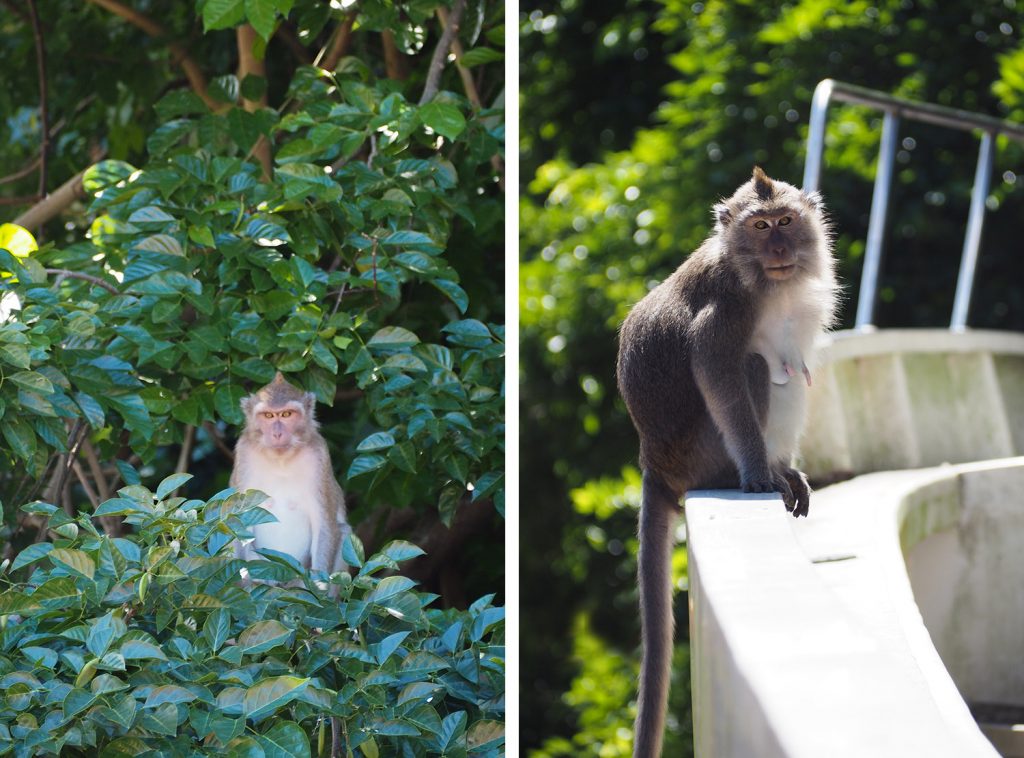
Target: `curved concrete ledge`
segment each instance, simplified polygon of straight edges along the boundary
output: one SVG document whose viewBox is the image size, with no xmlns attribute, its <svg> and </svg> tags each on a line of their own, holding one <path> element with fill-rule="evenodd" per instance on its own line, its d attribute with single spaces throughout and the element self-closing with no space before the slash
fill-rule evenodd
<svg viewBox="0 0 1024 758">
<path fill-rule="evenodd" d="M 813 479 L 829 482 L 852 474 L 1008 457 L 1024 454 L 1024 335 L 1010 332 L 901 329 L 870 332 L 838 332 L 828 336 L 820 346 L 819 361 L 809 399 L 808 420 L 802 443 L 801 467 Z"/>
<path fill-rule="evenodd" d="M 813 496 L 810 519 L 792 520 L 776 496 L 704 491 L 688 493 L 685 509 L 688 535 L 695 747 L 699 757 L 880 758 L 962 758 L 999 756 L 973 719 L 956 684 L 971 698 L 1024 702 L 1024 637 L 1018 573 L 1007 569 L 1007 553 L 1021 554 L 1011 537 L 1024 529 L 1024 512 L 1018 500 L 1024 481 L 1024 457 L 936 468 L 869 474 L 822 490 Z M 981 602 L 974 553 L 994 556 L 984 565 L 997 591 Z M 935 644 L 915 600 L 911 579 L 920 592 Z M 948 656 L 963 656 L 964 642 L 976 654 L 943 662 L 936 647 Z M 988 646 L 970 644 L 972 636 L 987 636 Z M 962 556 L 948 550 L 950 538 L 961 547 Z M 1001 632 L 991 631 L 1000 617 L 1007 623 Z M 962 612 L 976 614 L 964 623 Z"/>
</svg>

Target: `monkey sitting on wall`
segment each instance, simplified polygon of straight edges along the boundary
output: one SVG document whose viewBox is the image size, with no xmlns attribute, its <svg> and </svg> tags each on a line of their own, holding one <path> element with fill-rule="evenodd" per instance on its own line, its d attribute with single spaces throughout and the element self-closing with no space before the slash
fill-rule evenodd
<svg viewBox="0 0 1024 758">
<path fill-rule="evenodd" d="M 246 560 L 258 558 L 256 548 L 266 548 L 291 555 L 308 570 L 329 574 L 347 569 L 340 553 L 344 536 L 349 530 L 343 492 L 335 478 L 326 442 L 319 432 L 314 413 L 315 396 L 290 385 L 279 371 L 272 382 L 240 401 L 246 424 L 236 446 L 230 485 L 240 491 L 252 489 L 264 492 L 270 497 L 260 505 L 272 513 L 279 521 L 253 526 L 254 539 L 236 543 L 236 556 Z M 332 597 L 338 589 L 332 586 Z"/>
<path fill-rule="evenodd" d="M 834 320 L 837 292 L 829 229 L 820 196 L 771 179 L 756 166 L 752 178 L 714 208 L 715 231 L 677 270 L 633 307 L 621 328 L 617 373 L 619 387 L 639 436 L 642 483 L 638 577 L 644 650 L 641 671 L 634 757 L 651 758 L 660 755 L 672 650 L 671 550 L 680 497 L 690 488 L 741 488 L 746 492 L 780 492 L 787 509 L 797 517 L 808 513 L 810 491 L 804 474 L 790 467 L 803 421 L 813 342 Z"/>
</svg>

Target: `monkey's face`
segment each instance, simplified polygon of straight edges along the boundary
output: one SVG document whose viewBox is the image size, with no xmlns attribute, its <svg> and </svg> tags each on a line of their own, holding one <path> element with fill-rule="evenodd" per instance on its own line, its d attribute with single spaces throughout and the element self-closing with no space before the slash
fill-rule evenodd
<svg viewBox="0 0 1024 758">
<path fill-rule="evenodd" d="M 793 277 L 798 272 L 799 252 L 807 245 L 801 234 L 802 221 L 797 211 L 786 208 L 774 212 L 754 215 L 744 220 L 746 235 L 751 242 L 756 259 L 766 277 L 774 281 L 784 281 Z"/>
<path fill-rule="evenodd" d="M 280 407 L 274 407 L 265 403 L 259 403 L 253 411 L 253 417 L 250 423 L 257 430 L 264 446 L 276 451 L 283 452 L 301 443 L 307 422 L 302 404 L 292 402 Z"/>
<path fill-rule="evenodd" d="M 755 167 L 752 179 L 738 188 L 734 195 L 715 206 L 716 233 L 722 240 L 726 253 L 740 272 L 748 286 L 754 287 L 800 279 L 807 274 L 814 276 L 820 273 L 824 257 L 828 251 L 828 226 L 823 214 L 820 196 L 815 193 L 806 193 L 787 183 L 770 179 L 761 169 Z"/>
</svg>

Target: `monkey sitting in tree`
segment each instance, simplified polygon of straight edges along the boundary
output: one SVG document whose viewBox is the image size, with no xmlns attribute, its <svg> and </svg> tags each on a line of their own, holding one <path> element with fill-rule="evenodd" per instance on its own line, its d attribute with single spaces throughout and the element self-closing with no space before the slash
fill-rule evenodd
<svg viewBox="0 0 1024 758">
<path fill-rule="evenodd" d="M 805 412 L 806 386 L 811 384 L 812 349 L 815 339 L 833 322 L 838 297 L 830 235 L 820 196 L 771 179 L 756 166 L 752 178 L 714 208 L 715 231 L 676 271 L 634 306 L 621 328 L 617 373 L 619 387 L 639 436 L 642 474 L 638 574 L 643 640 L 643 649 L 634 750 L 635 758 L 653 758 L 660 755 L 671 661 L 673 626 L 670 558 L 679 500 L 688 489 L 741 487 L 744 492 L 780 492 L 786 508 L 796 516 L 808 514 L 810 492 L 805 475 L 791 466 Z"/>
<path fill-rule="evenodd" d="M 246 424 L 235 448 L 235 460 L 229 484 L 240 491 L 252 489 L 261 491 L 270 497 L 260 505 L 279 520 L 253 527 L 254 539 L 236 544 L 236 556 L 248 560 L 258 558 L 256 548 L 266 548 L 291 555 L 308 570 L 329 574 L 347 569 L 340 553 L 344 536 L 349 530 L 343 492 L 335 478 L 326 442 L 319 432 L 314 413 L 315 396 L 290 385 L 279 371 L 272 382 L 240 401 Z M 332 586 L 332 597 L 337 588 Z"/>
</svg>

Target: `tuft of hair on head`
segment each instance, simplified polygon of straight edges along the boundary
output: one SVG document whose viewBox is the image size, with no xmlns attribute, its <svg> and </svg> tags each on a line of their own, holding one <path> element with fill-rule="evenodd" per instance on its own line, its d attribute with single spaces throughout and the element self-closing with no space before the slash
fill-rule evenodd
<svg viewBox="0 0 1024 758">
<path fill-rule="evenodd" d="M 759 200 L 764 201 L 768 201 L 773 199 L 775 194 L 775 187 L 773 182 L 759 166 L 754 166 L 752 176 L 753 189 Z"/>
</svg>

